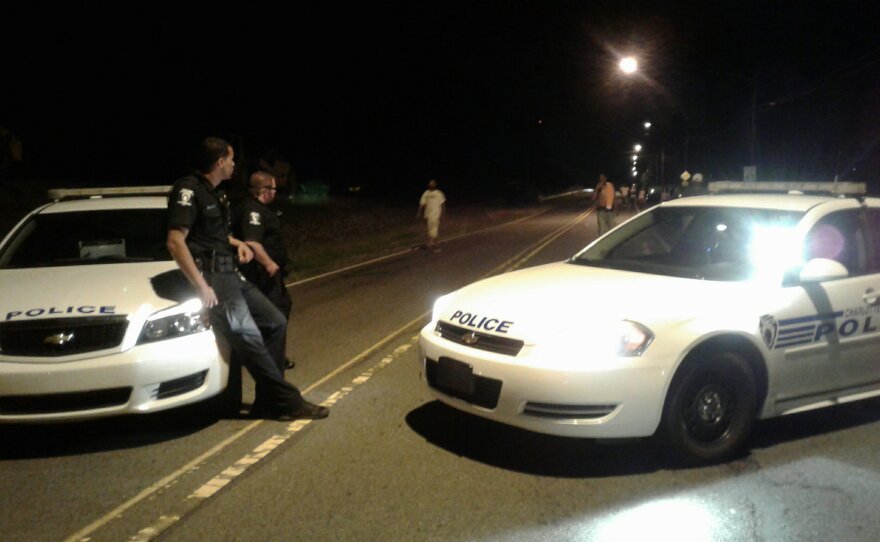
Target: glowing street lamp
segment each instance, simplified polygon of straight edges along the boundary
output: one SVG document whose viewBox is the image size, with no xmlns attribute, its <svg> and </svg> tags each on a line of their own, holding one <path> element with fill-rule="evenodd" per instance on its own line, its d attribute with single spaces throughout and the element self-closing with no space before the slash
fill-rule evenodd
<svg viewBox="0 0 880 542">
<path fill-rule="evenodd" d="M 638 157 L 638 155 L 633 155 L 632 157 L 633 161 L 637 161 Z"/>
<path fill-rule="evenodd" d="M 642 146 L 640 144 L 636 144 L 634 147 L 635 152 L 640 152 L 642 150 Z"/>
<path fill-rule="evenodd" d="M 650 129 L 652 127 L 652 123 L 649 121 L 645 121 L 643 125 L 646 130 Z"/>
<path fill-rule="evenodd" d="M 635 58 L 630 56 L 621 59 L 619 63 L 619 68 L 626 74 L 631 74 L 638 70 L 638 63 Z"/>
</svg>

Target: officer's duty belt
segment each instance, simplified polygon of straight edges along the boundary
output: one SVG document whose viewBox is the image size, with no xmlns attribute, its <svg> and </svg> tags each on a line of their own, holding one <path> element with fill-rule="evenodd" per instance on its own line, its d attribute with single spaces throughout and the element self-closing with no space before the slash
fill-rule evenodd
<svg viewBox="0 0 880 542">
<path fill-rule="evenodd" d="M 212 272 L 219 273 L 236 271 L 237 267 L 235 260 L 231 255 L 223 255 L 212 253 L 207 255 L 199 256 L 194 258 L 197 265 L 202 272 Z"/>
</svg>

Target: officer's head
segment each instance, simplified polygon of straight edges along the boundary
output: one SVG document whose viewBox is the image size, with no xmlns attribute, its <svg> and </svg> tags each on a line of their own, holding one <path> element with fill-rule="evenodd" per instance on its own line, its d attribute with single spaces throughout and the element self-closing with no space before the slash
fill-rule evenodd
<svg viewBox="0 0 880 542">
<path fill-rule="evenodd" d="M 234 169 L 234 152 L 230 144 L 221 138 L 213 137 L 209 137 L 202 141 L 197 151 L 195 159 L 195 164 L 198 171 L 205 175 L 216 173 L 222 177 L 222 181 L 230 178 Z"/>
<path fill-rule="evenodd" d="M 250 176 L 249 183 L 249 189 L 252 195 L 260 201 L 265 204 L 271 203 L 274 199 L 276 194 L 276 180 L 272 175 L 264 171 L 257 171 Z"/>
<path fill-rule="evenodd" d="M 437 182 L 435 179 L 431 179 L 428 183 L 428 190 L 436 190 L 437 188 Z"/>
</svg>

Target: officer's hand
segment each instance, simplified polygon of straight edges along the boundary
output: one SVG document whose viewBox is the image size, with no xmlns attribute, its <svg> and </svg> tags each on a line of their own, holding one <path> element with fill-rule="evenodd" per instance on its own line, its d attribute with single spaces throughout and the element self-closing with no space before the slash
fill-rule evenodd
<svg viewBox="0 0 880 542">
<path fill-rule="evenodd" d="M 280 266 L 276 263 L 274 261 L 270 261 L 266 266 L 264 266 L 269 277 L 273 276 L 280 270 Z"/>
<path fill-rule="evenodd" d="M 209 286 L 205 286 L 197 289 L 198 295 L 202 303 L 204 308 L 211 308 L 217 305 L 219 302 L 214 289 Z"/>
<path fill-rule="evenodd" d="M 253 252 L 250 248 L 246 243 L 242 243 L 238 245 L 238 251 L 239 263 L 245 264 L 251 261 L 254 256 Z"/>
</svg>

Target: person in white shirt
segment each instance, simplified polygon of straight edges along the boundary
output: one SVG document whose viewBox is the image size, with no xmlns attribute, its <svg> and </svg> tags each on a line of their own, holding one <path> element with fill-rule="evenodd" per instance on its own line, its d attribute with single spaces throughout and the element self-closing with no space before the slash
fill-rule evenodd
<svg viewBox="0 0 880 542">
<path fill-rule="evenodd" d="M 429 181 L 427 190 L 421 196 L 419 209 L 417 213 L 417 218 L 424 218 L 427 223 L 427 248 L 435 252 L 440 252 L 439 248 L 435 246 L 439 230 L 439 224 L 446 198 L 442 191 L 437 188 L 437 181 L 433 179 Z"/>
</svg>

